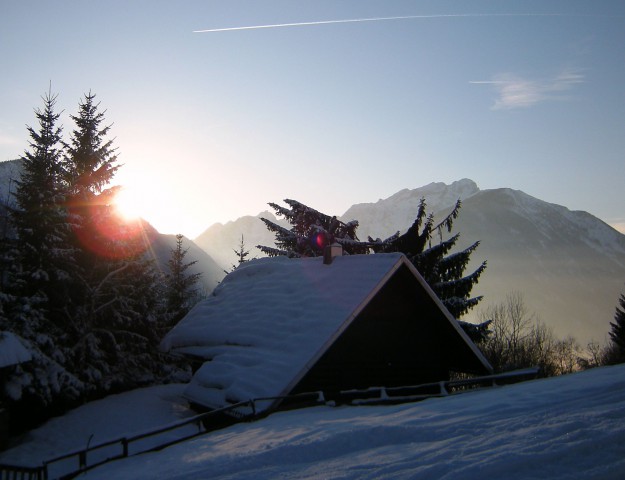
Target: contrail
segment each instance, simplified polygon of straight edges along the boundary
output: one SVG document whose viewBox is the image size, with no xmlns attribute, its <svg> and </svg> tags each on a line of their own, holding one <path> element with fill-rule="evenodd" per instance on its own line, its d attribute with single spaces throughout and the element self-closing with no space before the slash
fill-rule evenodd
<svg viewBox="0 0 625 480">
<path fill-rule="evenodd" d="M 573 16 L 587 16 L 583 15 L 553 13 L 549 14 L 531 13 L 477 13 L 473 14 L 441 14 L 400 16 L 367 18 L 332 20 L 291 23 L 262 25 L 216 28 L 192 31 L 195 33 L 207 33 L 231 31 L 277 28 L 320 25 L 371 22 L 389 21 L 396 20 L 421 19 L 446 18 L 473 17 L 550 17 Z"/>
</svg>

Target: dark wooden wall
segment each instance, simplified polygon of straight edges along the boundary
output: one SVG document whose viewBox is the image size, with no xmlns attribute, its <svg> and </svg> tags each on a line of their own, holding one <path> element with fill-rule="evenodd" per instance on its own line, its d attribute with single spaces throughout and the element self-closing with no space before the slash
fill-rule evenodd
<svg viewBox="0 0 625 480">
<path fill-rule="evenodd" d="M 295 388 L 294 392 L 322 390 L 329 393 L 349 389 L 359 389 L 376 386 L 391 386 L 414 385 L 448 379 L 450 369 L 449 346 L 445 344 L 450 332 L 445 327 L 445 319 L 436 305 L 427 295 L 407 267 L 401 267 L 370 302 L 346 330 L 325 353 Z"/>
</svg>

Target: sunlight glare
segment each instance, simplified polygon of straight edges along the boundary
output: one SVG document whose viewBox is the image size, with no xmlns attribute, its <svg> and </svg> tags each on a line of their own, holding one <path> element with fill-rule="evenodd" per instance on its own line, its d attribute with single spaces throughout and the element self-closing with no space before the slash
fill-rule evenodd
<svg viewBox="0 0 625 480">
<path fill-rule="evenodd" d="M 195 203 L 186 188 L 168 190 L 162 185 L 168 185 L 165 181 L 159 178 L 143 176 L 140 182 L 130 178 L 126 179 L 126 183 L 122 183 L 123 187 L 117 194 L 114 203 L 119 215 L 127 222 L 133 222 L 141 219 L 146 221 L 160 233 L 165 234 L 175 234 L 182 233 L 191 239 L 200 234 L 210 224 L 208 219 L 204 225 L 204 217 L 191 209 Z"/>
<path fill-rule="evenodd" d="M 145 205 L 142 203 L 145 202 L 145 198 L 140 195 L 135 189 L 124 187 L 116 195 L 114 203 L 119 214 L 127 221 L 136 220 L 142 217 L 146 212 Z"/>
</svg>

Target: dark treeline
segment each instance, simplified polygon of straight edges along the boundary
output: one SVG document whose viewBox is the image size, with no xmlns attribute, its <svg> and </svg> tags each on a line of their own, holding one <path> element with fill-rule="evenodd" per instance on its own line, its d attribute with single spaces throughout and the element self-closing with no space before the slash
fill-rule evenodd
<svg viewBox="0 0 625 480">
<path fill-rule="evenodd" d="M 9 411 L 13 431 L 24 428 L 77 404 L 109 393 L 186 376 L 186 368 L 159 353 L 158 345 L 162 336 L 189 309 L 197 276 L 187 276 L 181 235 L 169 261 L 170 272 L 163 275 L 147 252 L 150 238 L 157 233 L 143 221 L 124 222 L 111 204 L 119 188 L 110 185 L 118 169 L 117 152 L 108 136 L 110 128 L 92 92 L 80 100 L 77 115 L 70 115 L 75 127 L 65 140 L 55 107 L 56 97 L 49 93 L 43 97 L 43 108 L 35 110 L 38 127 L 28 127 L 29 147 L 21 158 L 22 173 L 8 199 L 0 246 L 0 336 L 9 332 L 30 352 L 31 360 L 2 370 L 0 401 Z"/>
</svg>

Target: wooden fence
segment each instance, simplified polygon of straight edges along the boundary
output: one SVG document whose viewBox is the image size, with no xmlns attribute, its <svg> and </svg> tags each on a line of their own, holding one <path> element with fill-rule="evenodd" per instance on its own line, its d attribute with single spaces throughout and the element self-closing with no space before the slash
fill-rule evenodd
<svg viewBox="0 0 625 480">
<path fill-rule="evenodd" d="M 28 467 L 9 465 L 4 465 L 0 465 L 0 480 L 47 480 L 47 470 L 45 466 L 33 467 Z"/>
</svg>

